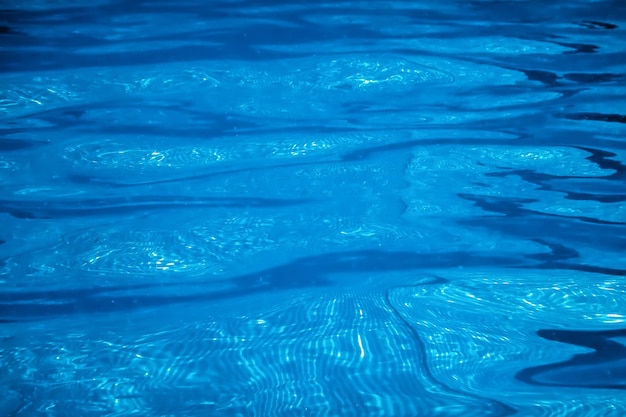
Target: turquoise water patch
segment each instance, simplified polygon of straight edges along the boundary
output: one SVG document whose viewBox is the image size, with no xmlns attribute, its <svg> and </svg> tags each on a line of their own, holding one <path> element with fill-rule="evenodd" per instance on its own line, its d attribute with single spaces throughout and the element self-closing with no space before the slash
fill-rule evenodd
<svg viewBox="0 0 626 417">
<path fill-rule="evenodd" d="M 626 9 L 614 1 L 540 3 L 530 1 L 406 2 L 102 1 L 88 3 L 45 1 L 5 2 L 0 15 L 0 380 L 1 416 L 358 416 L 624 416 L 625 376 L 626 174 L 623 43 Z"/>
</svg>

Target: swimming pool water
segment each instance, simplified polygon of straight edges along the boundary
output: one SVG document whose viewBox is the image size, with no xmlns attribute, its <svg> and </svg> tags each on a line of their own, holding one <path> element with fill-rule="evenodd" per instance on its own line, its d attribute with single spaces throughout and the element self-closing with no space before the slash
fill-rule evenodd
<svg viewBox="0 0 626 417">
<path fill-rule="evenodd" d="M 394 1 L 390 2 L 222 1 L 3 1 L 0 21 L 0 416 L 626 416 L 626 71 L 626 4 L 620 1 Z"/>
</svg>

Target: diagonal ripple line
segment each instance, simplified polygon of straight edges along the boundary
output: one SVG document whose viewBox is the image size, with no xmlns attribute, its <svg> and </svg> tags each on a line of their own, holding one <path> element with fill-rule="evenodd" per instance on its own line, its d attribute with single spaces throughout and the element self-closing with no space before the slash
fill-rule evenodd
<svg viewBox="0 0 626 417">
<path fill-rule="evenodd" d="M 399 321 L 404 324 L 407 329 L 412 336 L 417 348 L 417 354 L 425 374 L 435 386 L 446 392 L 472 398 L 488 404 L 493 412 L 493 415 L 503 417 L 517 414 L 518 410 L 500 401 L 490 398 L 481 396 L 477 394 L 456 389 L 443 382 L 436 379 L 433 374 L 428 365 L 428 360 L 424 343 L 422 342 L 420 334 L 413 324 L 404 317 L 397 308 L 392 300 L 392 293 L 397 290 L 402 290 L 442 284 L 449 281 L 444 278 L 432 275 L 432 280 L 428 282 L 414 285 L 400 285 L 391 287 L 386 290 L 384 298 L 385 302 Z"/>
</svg>

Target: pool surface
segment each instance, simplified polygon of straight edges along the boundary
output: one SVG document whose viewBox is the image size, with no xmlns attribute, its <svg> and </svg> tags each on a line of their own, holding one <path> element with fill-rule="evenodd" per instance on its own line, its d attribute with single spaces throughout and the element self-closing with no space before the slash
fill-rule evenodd
<svg viewBox="0 0 626 417">
<path fill-rule="evenodd" d="M 581 1 L 257 1 L 5 0 L 0 15 L 0 416 L 160 416 L 279 417 L 324 416 L 616 416 L 626 416 L 626 3 L 617 0 Z"/>
</svg>

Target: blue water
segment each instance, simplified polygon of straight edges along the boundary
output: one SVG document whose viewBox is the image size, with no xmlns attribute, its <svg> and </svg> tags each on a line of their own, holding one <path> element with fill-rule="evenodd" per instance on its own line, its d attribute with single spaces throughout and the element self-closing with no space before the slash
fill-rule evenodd
<svg viewBox="0 0 626 417">
<path fill-rule="evenodd" d="M 622 1 L 397 1 L 393 2 L 42 0 L 4 0 L 0 20 L 0 416 L 625 416 L 626 404 L 626 3 Z"/>
</svg>

